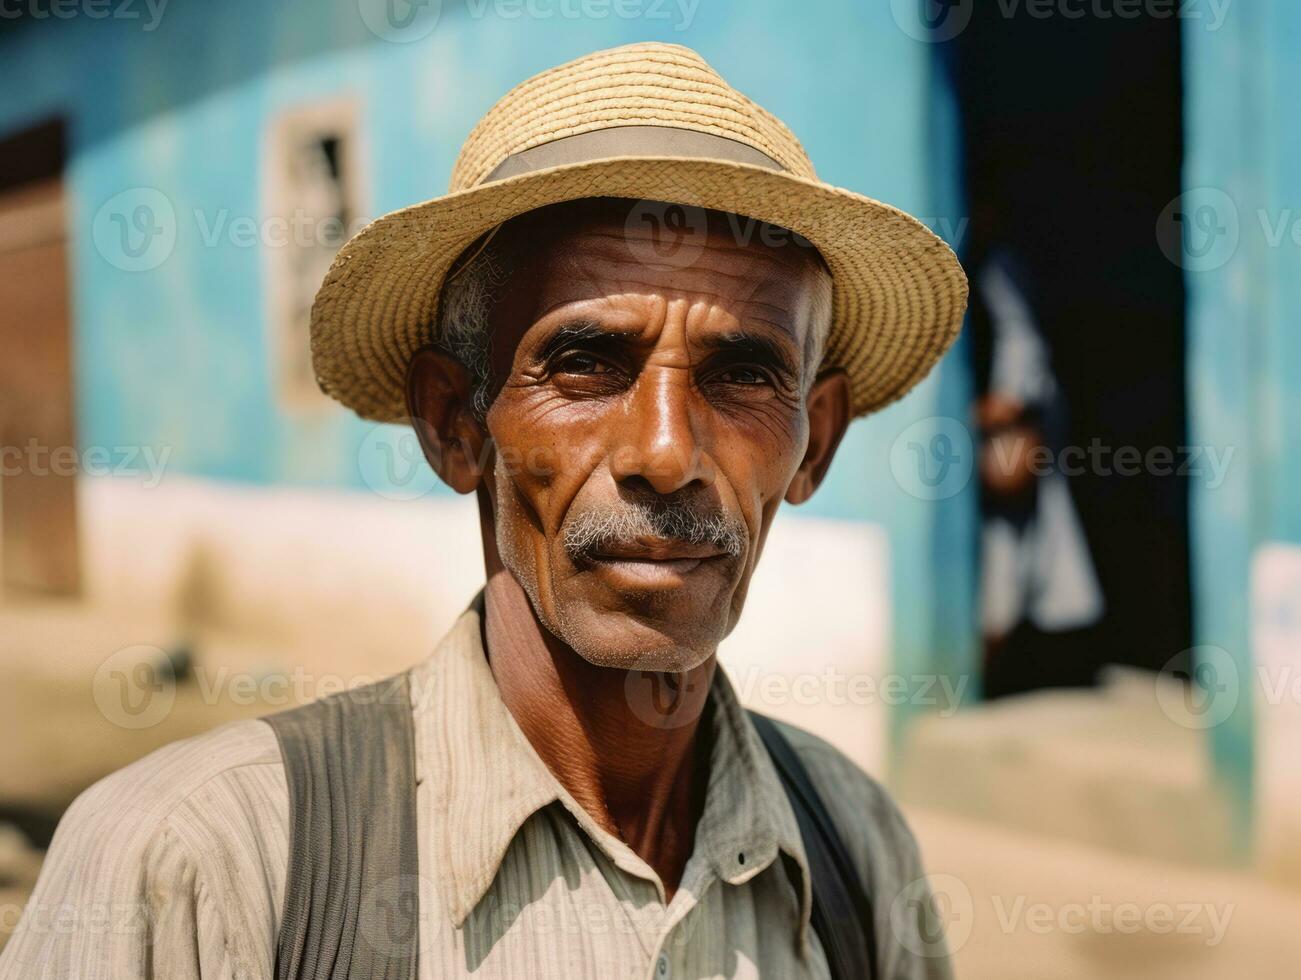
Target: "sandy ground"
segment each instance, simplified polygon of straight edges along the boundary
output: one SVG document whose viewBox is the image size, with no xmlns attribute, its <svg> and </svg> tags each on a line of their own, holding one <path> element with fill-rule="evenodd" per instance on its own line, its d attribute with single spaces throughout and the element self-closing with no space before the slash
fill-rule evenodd
<svg viewBox="0 0 1301 980">
<path fill-rule="evenodd" d="M 1180 866 L 1019 832 L 931 811 L 909 809 L 909 818 L 919 839 L 955 955 L 959 980 L 1225 980 L 1295 976 L 1301 955 L 1301 892 L 1274 887 L 1253 875 Z"/>
</svg>

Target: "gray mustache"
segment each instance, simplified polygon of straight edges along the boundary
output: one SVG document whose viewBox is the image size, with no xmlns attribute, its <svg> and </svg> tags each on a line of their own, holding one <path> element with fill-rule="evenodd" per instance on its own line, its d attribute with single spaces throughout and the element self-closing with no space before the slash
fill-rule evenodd
<svg viewBox="0 0 1301 980">
<path fill-rule="evenodd" d="M 622 507 L 582 512 L 568 522 L 563 529 L 563 546 L 571 556 L 588 557 L 611 545 L 632 545 L 641 537 L 655 537 L 679 541 L 695 545 L 710 544 L 731 557 L 738 557 L 744 552 L 748 537 L 746 526 L 741 520 L 721 511 L 704 511 L 681 504 L 649 504 L 641 502 L 630 502 Z"/>
</svg>

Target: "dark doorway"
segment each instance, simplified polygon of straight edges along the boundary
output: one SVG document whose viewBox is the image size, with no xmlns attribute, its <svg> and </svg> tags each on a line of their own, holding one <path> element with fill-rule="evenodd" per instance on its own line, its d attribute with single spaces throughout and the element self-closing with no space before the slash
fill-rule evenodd
<svg viewBox="0 0 1301 980">
<path fill-rule="evenodd" d="M 1182 143 L 1179 21 L 1167 11 L 1110 10 L 1104 5 L 976 3 L 967 28 L 945 47 L 961 112 L 970 234 L 964 261 L 972 277 L 972 320 L 983 456 L 982 507 L 987 528 L 1002 527 L 1010 558 L 1003 564 L 1026 572 L 1016 590 L 994 597 L 996 629 L 987 629 L 985 688 L 989 697 L 1042 687 L 1090 684 L 1107 663 L 1184 672 L 1191 631 L 1186 479 L 1177 474 L 1187 439 L 1184 382 L 1184 286 L 1181 269 L 1166 257 L 1157 238 L 1158 218 L 1180 194 Z M 1035 555 L 1020 551 L 1024 532 L 1051 494 L 1066 516 Z M 1014 331 L 1029 321 L 1040 336 L 1006 344 L 1009 323 Z M 1043 371 L 1033 384 L 1006 380 L 1039 360 Z M 1039 567 L 1052 568 L 1060 581 L 1048 585 L 1034 579 Z M 1032 467 L 1023 451 L 1038 444 L 1046 447 Z M 1035 605 L 1058 615 L 1028 615 Z M 1050 487 L 1046 470 L 1063 474 Z"/>
<path fill-rule="evenodd" d="M 0 451 L 0 578 L 5 593 L 75 594 L 80 586 L 76 490 L 77 453 L 70 327 L 68 250 L 62 177 L 65 157 L 63 125 L 53 121 L 0 141 Z"/>
</svg>

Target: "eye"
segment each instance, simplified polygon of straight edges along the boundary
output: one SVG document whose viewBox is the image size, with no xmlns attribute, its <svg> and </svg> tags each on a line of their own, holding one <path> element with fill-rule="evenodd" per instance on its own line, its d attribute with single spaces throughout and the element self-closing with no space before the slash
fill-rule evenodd
<svg viewBox="0 0 1301 980">
<path fill-rule="evenodd" d="M 611 372 L 615 370 L 613 366 L 595 355 L 582 351 L 572 351 L 558 357 L 553 364 L 553 371 L 569 374 L 598 375 Z"/>
<path fill-rule="evenodd" d="M 721 370 L 715 373 L 714 380 L 726 384 L 749 385 L 759 385 L 771 383 L 771 379 L 767 372 L 760 368 L 749 365 L 736 365 Z"/>
</svg>

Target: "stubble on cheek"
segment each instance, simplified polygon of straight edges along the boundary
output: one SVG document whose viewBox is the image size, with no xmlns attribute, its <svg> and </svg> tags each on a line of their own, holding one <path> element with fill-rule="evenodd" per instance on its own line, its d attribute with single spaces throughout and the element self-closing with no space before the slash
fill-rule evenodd
<svg viewBox="0 0 1301 980">
<path fill-rule="evenodd" d="M 499 555 L 504 565 L 524 590 L 539 621 L 555 635 L 561 635 L 562 625 L 559 621 L 551 579 L 547 537 L 537 523 L 530 507 L 525 503 L 522 490 L 517 486 L 505 467 L 498 467 L 494 474 L 496 505 L 496 538 Z M 542 580 L 544 575 L 549 579 L 545 584 Z"/>
</svg>

